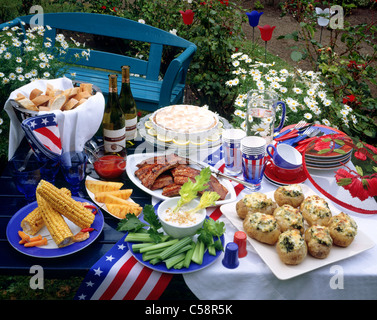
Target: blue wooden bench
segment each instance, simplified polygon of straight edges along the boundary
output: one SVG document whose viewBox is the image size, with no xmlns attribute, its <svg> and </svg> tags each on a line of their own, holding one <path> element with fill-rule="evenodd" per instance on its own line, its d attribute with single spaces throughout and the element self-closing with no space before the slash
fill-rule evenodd
<svg viewBox="0 0 377 320">
<path fill-rule="evenodd" d="M 49 13 L 43 15 L 43 25 L 48 25 L 53 29 L 45 31 L 45 36 L 54 40 L 56 34 L 64 30 L 143 42 L 150 44 L 150 48 L 148 60 L 144 60 L 115 53 L 91 50 L 89 60 L 81 59 L 78 65 L 72 65 L 65 76 L 70 77 L 70 73 L 75 73 L 74 80 L 92 83 L 101 89 L 106 98 L 108 91 L 108 73 L 113 72 L 120 73 L 121 65 L 129 65 L 132 74 L 140 75 L 131 77 L 131 87 L 138 109 L 152 111 L 167 105 L 182 103 L 184 92 L 186 76 L 189 65 L 196 50 L 196 45 L 171 33 L 137 22 L 123 18 L 107 15 L 88 13 Z M 161 63 L 164 46 L 176 47 L 181 49 L 181 53 L 171 61 L 167 68 L 163 79 L 159 78 L 161 74 Z M 6 26 L 12 27 L 16 25 L 23 28 L 22 22 L 29 24 L 33 15 L 19 17 L 0 25 L 0 30 Z M 70 48 L 70 54 L 80 53 L 83 49 Z M 119 76 L 119 85 L 121 85 L 121 77 Z"/>
</svg>

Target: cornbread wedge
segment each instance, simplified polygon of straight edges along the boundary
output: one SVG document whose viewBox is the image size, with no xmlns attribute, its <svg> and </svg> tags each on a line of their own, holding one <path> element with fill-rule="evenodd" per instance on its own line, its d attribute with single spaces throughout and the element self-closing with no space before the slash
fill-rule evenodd
<svg viewBox="0 0 377 320">
<path fill-rule="evenodd" d="M 128 213 L 135 214 L 137 217 L 142 211 L 142 207 L 140 206 L 138 207 L 134 205 L 133 206 L 129 205 L 112 204 L 108 203 L 110 204 L 106 204 L 106 206 L 108 210 L 111 214 L 120 218 L 120 219 L 124 219 Z"/>
<path fill-rule="evenodd" d="M 86 180 L 85 183 L 86 188 L 90 191 L 94 193 L 94 194 L 99 192 L 112 191 L 120 190 L 120 189 L 123 185 L 123 183 L 119 182 L 111 182 L 95 180 Z"/>
<path fill-rule="evenodd" d="M 133 191 L 132 189 L 124 189 L 120 190 L 105 192 L 101 192 L 95 193 L 95 199 L 96 201 L 104 203 L 107 195 L 111 195 L 117 197 L 121 199 L 128 200 L 131 195 Z"/>
<path fill-rule="evenodd" d="M 116 197 L 112 195 L 107 195 L 105 199 L 105 204 L 115 204 L 126 205 L 140 207 L 140 205 L 132 201 L 126 200 Z"/>
</svg>

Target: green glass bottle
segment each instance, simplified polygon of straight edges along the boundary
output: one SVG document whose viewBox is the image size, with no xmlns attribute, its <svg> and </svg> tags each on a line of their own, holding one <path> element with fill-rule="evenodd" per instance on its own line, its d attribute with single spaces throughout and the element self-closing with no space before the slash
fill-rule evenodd
<svg viewBox="0 0 377 320">
<path fill-rule="evenodd" d="M 136 137 L 137 133 L 137 110 L 136 103 L 131 90 L 130 81 L 130 66 L 122 66 L 122 84 L 120 96 L 119 98 L 121 107 L 125 115 L 126 138 L 126 142 L 127 146 L 132 146 Z"/>
<path fill-rule="evenodd" d="M 125 116 L 123 111 L 120 105 L 119 100 L 117 86 L 117 75 L 112 73 L 109 77 L 109 93 L 107 102 L 105 108 L 102 124 L 103 130 L 103 134 L 105 153 L 110 154 L 115 154 L 123 150 L 126 146 L 126 137 L 125 120 Z"/>
</svg>

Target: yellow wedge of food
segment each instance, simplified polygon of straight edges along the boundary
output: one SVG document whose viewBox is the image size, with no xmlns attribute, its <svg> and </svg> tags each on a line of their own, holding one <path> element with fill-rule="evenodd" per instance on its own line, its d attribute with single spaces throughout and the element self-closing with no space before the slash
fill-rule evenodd
<svg viewBox="0 0 377 320">
<path fill-rule="evenodd" d="M 115 196 L 111 195 L 107 195 L 105 199 L 105 203 L 107 207 L 108 204 L 120 204 L 133 206 L 140 207 L 140 205 L 132 201 L 127 200 L 119 198 Z"/>
<path fill-rule="evenodd" d="M 120 218 L 120 219 L 124 219 L 128 213 L 135 214 L 137 217 L 142 211 L 142 207 L 140 206 L 138 207 L 134 205 L 117 204 L 109 203 L 107 205 L 106 203 L 107 210 L 113 215 Z"/>
<path fill-rule="evenodd" d="M 95 180 L 86 180 L 85 183 L 86 188 L 90 191 L 94 193 L 94 194 L 99 192 L 112 191 L 120 190 L 124 183 L 120 182 L 114 182 Z"/>
<path fill-rule="evenodd" d="M 99 202 L 104 203 L 107 195 L 111 195 L 125 200 L 129 199 L 133 191 L 133 189 L 120 189 L 122 190 L 111 191 L 107 191 L 95 193 L 95 200 Z"/>
</svg>

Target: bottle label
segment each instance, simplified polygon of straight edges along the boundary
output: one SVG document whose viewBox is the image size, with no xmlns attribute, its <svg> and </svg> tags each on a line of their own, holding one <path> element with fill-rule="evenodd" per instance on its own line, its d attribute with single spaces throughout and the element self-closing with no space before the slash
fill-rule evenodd
<svg viewBox="0 0 377 320">
<path fill-rule="evenodd" d="M 133 140 L 136 138 L 137 130 L 137 117 L 131 119 L 127 119 L 125 122 L 126 128 L 126 140 Z"/>
<path fill-rule="evenodd" d="M 116 130 L 112 130 L 104 129 L 103 132 L 104 144 L 105 152 L 108 153 L 120 152 L 121 151 L 125 148 L 126 142 L 126 130 L 127 129 L 124 128 Z"/>
</svg>

